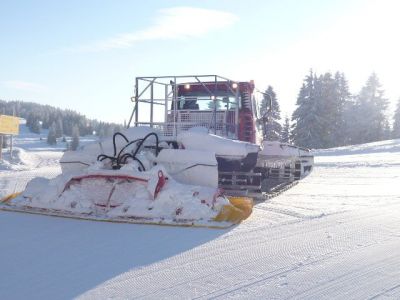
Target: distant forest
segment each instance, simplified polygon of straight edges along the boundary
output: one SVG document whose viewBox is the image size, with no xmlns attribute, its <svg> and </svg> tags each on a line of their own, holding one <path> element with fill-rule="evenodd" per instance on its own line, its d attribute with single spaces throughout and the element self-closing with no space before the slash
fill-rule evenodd
<svg viewBox="0 0 400 300">
<path fill-rule="evenodd" d="M 268 115 L 265 135 L 268 140 L 279 140 L 310 148 L 326 148 L 365 143 L 400 137 L 400 98 L 398 101 L 396 110 L 392 120 L 389 119 L 387 112 L 389 101 L 384 95 L 384 91 L 376 74 L 372 73 L 358 94 L 353 95 L 349 92 L 348 83 L 343 73 L 338 72 L 333 75 L 328 72 L 319 76 L 311 70 L 304 80 L 299 92 L 296 103 L 297 107 L 291 117 L 286 116 L 282 125 L 279 104 L 277 97 L 272 87 L 268 87 L 265 93 L 271 96 L 273 109 L 269 112 L 266 104 L 269 100 L 265 96 L 261 104 L 261 111 Z"/>
<path fill-rule="evenodd" d="M 48 105 L 44 105 L 31 102 L 15 101 L 8 101 L 0 100 L 0 114 L 14 115 L 26 119 L 26 125 L 33 133 L 41 133 L 41 129 L 48 129 L 57 138 L 65 136 L 82 136 L 95 134 L 101 137 L 109 136 L 113 134 L 113 132 L 120 130 L 121 126 L 117 124 L 104 122 L 87 118 L 87 117 L 69 109 L 62 109 L 53 107 Z"/>
</svg>

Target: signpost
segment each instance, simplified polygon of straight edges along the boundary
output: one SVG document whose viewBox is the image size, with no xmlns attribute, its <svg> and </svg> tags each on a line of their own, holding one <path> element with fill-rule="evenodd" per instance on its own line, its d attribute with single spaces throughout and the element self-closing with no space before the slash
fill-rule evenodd
<svg viewBox="0 0 400 300">
<path fill-rule="evenodd" d="M 12 156 L 12 144 L 13 144 L 12 140 L 12 136 L 15 135 L 19 134 L 19 118 L 14 116 L 2 115 L 0 115 L 0 160 L 2 160 L 2 156 L 3 138 L 4 135 L 11 135 L 10 150 Z"/>
</svg>

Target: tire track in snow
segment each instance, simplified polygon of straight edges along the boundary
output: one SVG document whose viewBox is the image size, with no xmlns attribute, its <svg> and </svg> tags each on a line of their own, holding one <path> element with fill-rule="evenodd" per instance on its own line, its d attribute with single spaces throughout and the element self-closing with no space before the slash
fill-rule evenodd
<svg viewBox="0 0 400 300">
<path fill-rule="evenodd" d="M 366 248 L 377 245 L 375 244 L 371 244 L 369 245 L 357 247 L 348 251 L 340 252 L 334 251 L 323 256 L 317 259 L 314 259 L 305 263 L 301 263 L 278 274 L 279 276 L 287 277 L 294 272 L 298 272 L 302 271 L 306 268 L 312 267 L 314 269 L 316 265 L 325 264 L 327 261 L 334 260 L 341 256 L 354 252 L 359 251 L 360 248 Z M 279 281 L 277 276 L 267 276 L 270 274 L 262 274 L 258 279 L 247 283 L 237 284 L 231 289 L 215 292 L 211 294 L 208 294 L 201 298 L 213 299 L 218 298 L 226 298 L 242 291 L 250 288 L 256 285 L 260 286 L 265 285 L 266 281 L 271 280 Z M 400 267 L 400 263 L 396 255 L 394 258 L 381 260 L 388 263 L 380 266 L 380 269 L 388 267 L 387 266 L 390 262 L 394 268 Z M 357 278 L 364 278 L 368 274 L 375 274 L 379 267 L 371 270 L 361 270 L 361 274 L 357 274 Z M 320 293 L 310 294 L 306 295 L 305 299 L 321 299 L 324 294 L 321 291 Z M 347 275 L 345 280 L 350 286 L 354 286 L 351 283 L 352 277 Z M 342 281 L 336 281 L 333 283 L 339 285 L 345 281 Z M 289 298 L 295 297 L 297 299 L 299 295 L 291 295 Z M 391 240 L 391 238 L 387 238 L 385 241 Z M 341 244 L 346 241 L 343 238 L 343 242 L 337 244 Z M 314 249 L 314 247 L 310 247 L 310 251 Z M 329 292 L 328 295 L 332 295 L 333 289 L 330 294 Z"/>
<path fill-rule="evenodd" d="M 396 285 L 388 289 L 387 289 L 384 291 L 368 299 L 371 300 L 376 299 L 382 296 L 385 296 L 391 293 L 391 292 L 398 291 L 399 291 L 398 295 L 399 294 L 400 295 L 400 284 Z"/>
<path fill-rule="evenodd" d="M 330 277 L 327 273 L 328 280 L 323 280 L 322 282 L 314 283 L 312 287 L 294 295 L 291 295 L 297 299 L 342 299 L 351 295 L 355 298 L 366 298 L 371 292 L 382 287 L 377 287 L 377 283 L 381 286 L 382 278 L 376 279 L 376 274 L 382 274 L 388 267 L 392 270 L 399 270 L 400 266 L 399 255 L 393 255 L 383 259 L 373 260 L 373 259 L 366 263 L 366 257 L 361 257 L 359 256 L 352 258 L 350 253 L 350 258 L 345 261 L 345 265 L 350 266 L 351 271 L 345 272 L 342 269 L 337 271 L 342 274 Z M 396 249 L 399 245 L 399 242 L 396 247 Z M 355 268 L 352 266 L 359 266 Z M 372 248 L 377 245 L 373 245 Z"/>
<path fill-rule="evenodd" d="M 329 261 L 333 261 L 344 254 L 342 253 L 328 253 L 328 254 L 318 259 L 312 260 L 306 263 L 301 263 L 273 275 L 269 274 L 264 274 L 255 280 L 242 284 L 236 285 L 231 289 L 224 289 L 197 298 L 216 299 L 216 298 L 243 297 L 246 293 L 242 294 L 241 292 L 250 289 L 255 286 L 265 286 L 268 280 L 278 282 L 281 277 L 286 278 L 295 272 L 301 272 L 305 273 L 306 269 L 312 267 L 313 270 L 319 265 L 324 264 Z M 377 271 L 382 271 L 387 268 L 387 265 L 391 265 L 394 270 L 398 270 L 400 267 L 400 262 L 398 259 L 398 255 L 390 258 L 384 259 L 379 261 L 374 268 L 370 269 L 370 265 L 365 269 L 360 268 L 355 271 L 346 273 L 325 284 L 319 284 L 315 290 L 311 289 L 308 291 L 313 291 L 313 293 L 305 293 L 305 299 L 325 299 L 325 291 L 328 299 L 331 299 L 338 286 L 342 285 L 346 282 L 348 286 L 357 286 L 356 284 L 352 284 L 352 280 L 365 278 L 368 275 L 375 275 Z M 300 294 L 297 294 L 288 296 L 288 299 L 294 298 L 298 299 L 303 299 L 302 297 L 299 298 Z M 373 247 L 376 245 L 369 245 L 361 248 Z M 349 253 L 358 251 L 360 249 L 354 249 Z M 277 298 L 284 298 L 282 294 Z M 337 297 L 340 299 L 344 295 Z"/>
<path fill-rule="evenodd" d="M 206 297 L 206 298 L 242 285 L 251 286 L 261 277 L 268 281 L 276 279 L 283 275 L 288 275 L 311 264 L 320 263 L 330 258 L 339 256 L 358 248 L 378 243 L 387 239 L 387 235 L 382 237 L 383 231 L 377 233 L 374 229 L 374 221 L 379 221 L 382 216 L 377 216 L 368 223 L 362 218 L 354 222 L 348 222 L 340 224 L 342 230 L 333 237 L 327 236 L 326 228 L 320 227 L 314 231 L 306 231 L 296 228 L 298 224 L 291 224 L 294 229 L 290 238 L 283 236 L 272 239 L 263 239 L 258 243 L 252 244 L 247 241 L 237 244 L 226 239 L 225 243 L 229 246 L 220 248 L 216 256 L 211 256 L 215 248 L 190 250 L 185 255 L 169 259 L 164 262 L 146 268 L 146 272 L 134 271 L 128 274 L 115 278 L 94 294 L 88 294 L 89 297 L 100 296 L 112 287 L 118 290 L 117 295 L 123 297 L 123 290 L 138 291 L 130 296 L 137 298 L 161 298 L 166 295 L 170 297 Z M 197 292 L 185 296 L 188 286 Z M 153 290 L 150 285 L 155 282 L 160 282 Z M 393 218 L 393 213 L 389 213 L 384 218 Z M 302 240 L 308 240 L 310 243 L 298 243 Z M 309 224 L 302 229 L 311 228 Z M 202 255 L 201 251 L 205 252 L 209 255 Z M 295 250 L 292 245 L 299 245 Z M 238 247 L 228 247 L 233 244 Z M 244 258 L 243 253 L 249 254 Z M 396 222 L 400 221 L 397 216 Z M 247 248 L 241 245 L 248 245 Z"/>
<path fill-rule="evenodd" d="M 309 219 L 320 218 L 324 216 L 326 216 L 326 214 L 322 212 L 317 212 L 316 215 L 314 210 L 313 214 L 301 213 L 298 211 L 287 208 L 280 207 L 276 204 L 272 204 L 268 205 L 255 207 L 255 209 L 258 209 L 272 212 L 293 217 L 300 219 Z"/>
</svg>

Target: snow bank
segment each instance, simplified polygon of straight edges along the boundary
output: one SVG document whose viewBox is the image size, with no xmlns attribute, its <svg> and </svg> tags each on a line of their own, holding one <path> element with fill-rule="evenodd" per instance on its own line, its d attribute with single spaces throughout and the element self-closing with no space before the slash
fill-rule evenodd
<svg viewBox="0 0 400 300">
<path fill-rule="evenodd" d="M 8 150 L 3 150 L 3 161 L 0 161 L 0 170 L 16 170 L 14 171 L 23 170 L 27 170 L 36 167 L 40 162 L 40 157 L 33 153 L 28 152 L 21 148 L 13 148 L 12 157 Z"/>
<path fill-rule="evenodd" d="M 229 199 L 219 195 L 218 189 L 177 183 L 163 168 L 156 167 L 147 172 L 137 172 L 132 168 L 126 167 L 120 170 L 105 170 L 93 168 L 85 170 L 85 172 L 62 174 L 54 179 L 36 178 L 31 181 L 22 195 L 12 200 L 9 204 L 18 207 L 26 207 L 43 209 L 51 211 L 67 212 L 78 215 L 97 215 L 108 218 L 127 218 L 165 220 L 172 222 L 179 222 L 179 220 L 205 222 L 212 219 L 219 213 L 223 206 L 229 204 Z M 159 194 L 154 197 L 160 170 L 167 179 Z"/>
<path fill-rule="evenodd" d="M 400 139 L 388 140 L 371 143 L 334 148 L 326 149 L 321 149 L 313 151 L 316 156 L 316 164 L 326 167 L 331 166 L 336 166 L 352 168 L 361 167 L 377 167 L 400 166 Z"/>
<path fill-rule="evenodd" d="M 331 156 L 344 155 L 362 154 L 381 153 L 386 153 L 388 152 L 393 153 L 400 152 L 400 139 L 396 139 L 392 140 L 388 140 L 376 142 L 347 146 L 325 149 L 321 149 L 313 150 L 313 154 L 320 156 L 326 156 L 333 155 Z"/>
</svg>

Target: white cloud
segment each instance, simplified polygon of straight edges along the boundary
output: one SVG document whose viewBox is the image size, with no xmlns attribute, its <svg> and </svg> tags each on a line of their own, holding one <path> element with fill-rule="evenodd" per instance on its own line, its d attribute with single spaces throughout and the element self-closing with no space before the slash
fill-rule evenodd
<svg viewBox="0 0 400 300">
<path fill-rule="evenodd" d="M 43 85 L 31 82 L 22 81 L 16 80 L 7 80 L 9 81 L 4 81 L 0 82 L 2 86 L 9 89 L 20 90 L 31 92 L 43 92 L 47 90 L 47 87 Z"/>
<path fill-rule="evenodd" d="M 76 52 L 89 52 L 131 47 L 136 43 L 141 41 L 152 40 L 182 39 L 202 36 L 212 31 L 222 29 L 230 26 L 238 20 L 237 16 L 231 13 L 215 10 L 187 7 L 175 7 L 173 8 L 163 9 L 159 11 L 158 15 L 155 19 L 154 25 L 142 30 L 130 33 L 119 34 L 113 37 L 84 46 L 77 47 L 69 50 Z"/>
</svg>

